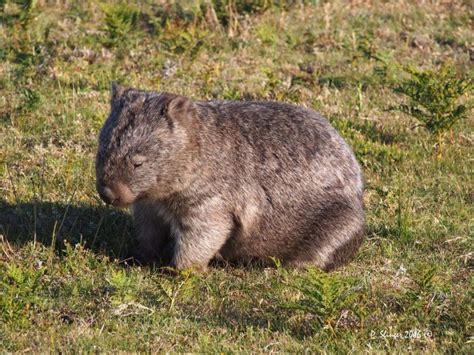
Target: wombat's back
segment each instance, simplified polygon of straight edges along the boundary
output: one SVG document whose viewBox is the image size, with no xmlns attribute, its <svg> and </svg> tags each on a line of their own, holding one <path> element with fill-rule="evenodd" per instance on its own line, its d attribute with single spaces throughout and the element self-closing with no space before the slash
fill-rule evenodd
<svg viewBox="0 0 474 355">
<path fill-rule="evenodd" d="M 203 115 L 205 124 L 214 126 L 209 130 L 213 144 L 219 151 L 225 152 L 226 160 L 230 157 L 235 158 L 234 164 L 242 163 L 246 165 L 245 174 L 250 173 L 249 169 L 254 168 L 251 173 L 259 175 L 267 171 L 267 178 L 290 177 L 294 178 L 312 176 L 319 184 L 330 185 L 330 181 L 337 179 L 360 198 L 362 198 L 362 190 L 363 186 L 361 170 L 351 149 L 339 134 L 323 116 L 311 110 L 298 106 L 276 102 L 213 101 L 200 103 L 205 111 Z M 234 150 L 235 154 L 229 155 L 227 150 Z"/>
</svg>

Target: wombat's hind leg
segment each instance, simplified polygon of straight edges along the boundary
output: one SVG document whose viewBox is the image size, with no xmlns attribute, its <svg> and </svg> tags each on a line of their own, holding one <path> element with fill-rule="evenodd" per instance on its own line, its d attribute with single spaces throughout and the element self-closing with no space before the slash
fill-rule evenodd
<svg viewBox="0 0 474 355">
<path fill-rule="evenodd" d="M 364 231 L 362 227 L 356 231 L 352 232 L 352 236 L 345 242 L 335 249 L 327 260 L 325 264 L 322 268 L 325 271 L 330 271 L 342 266 L 350 262 L 354 257 L 359 247 L 363 240 Z"/>
<path fill-rule="evenodd" d="M 313 231 L 312 246 L 308 245 L 300 251 L 299 257 L 293 262 L 296 266 L 305 267 L 312 265 L 320 268 L 325 271 L 330 271 L 343 265 L 352 260 L 363 240 L 364 232 L 364 218 L 362 208 L 354 205 L 342 203 L 333 203 L 316 216 L 312 225 Z"/>
<path fill-rule="evenodd" d="M 133 257 L 140 265 L 147 266 L 169 266 L 172 256 L 173 250 L 171 244 L 171 240 L 169 236 L 169 229 L 164 225 L 158 225 L 154 233 L 138 232 L 137 239 L 138 244 L 134 250 Z"/>
</svg>

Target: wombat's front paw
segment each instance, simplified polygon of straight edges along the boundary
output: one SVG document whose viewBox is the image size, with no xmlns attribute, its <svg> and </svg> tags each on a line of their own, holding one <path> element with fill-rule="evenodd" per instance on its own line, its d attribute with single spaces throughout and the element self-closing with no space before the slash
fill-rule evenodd
<svg viewBox="0 0 474 355">
<path fill-rule="evenodd" d="M 194 262 L 196 263 L 186 263 L 188 264 L 180 263 L 174 264 L 173 267 L 178 273 L 189 270 L 190 271 L 197 273 L 204 273 L 208 271 L 208 266 L 209 265 L 200 263 Z"/>
<path fill-rule="evenodd" d="M 207 272 L 208 268 L 207 267 L 199 266 L 177 269 L 176 267 L 168 266 L 162 266 L 156 270 L 164 275 L 167 275 L 177 277 L 184 274 L 184 275 L 188 275 L 189 273 L 194 274 L 202 274 Z"/>
<path fill-rule="evenodd" d="M 131 254 L 131 259 L 133 259 L 133 263 L 137 265 L 146 266 L 152 266 L 156 265 L 163 266 L 158 264 L 160 264 L 160 259 L 156 253 L 153 253 L 149 251 L 143 250 L 142 248 L 138 248 Z"/>
</svg>

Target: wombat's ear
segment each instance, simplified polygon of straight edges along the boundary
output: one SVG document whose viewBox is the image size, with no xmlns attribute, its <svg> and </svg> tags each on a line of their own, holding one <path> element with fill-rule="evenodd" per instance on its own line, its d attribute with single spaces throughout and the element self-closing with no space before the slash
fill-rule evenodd
<svg viewBox="0 0 474 355">
<path fill-rule="evenodd" d="M 190 125 L 192 123 L 194 115 L 194 105 L 192 101 L 188 98 L 183 96 L 175 96 L 167 103 L 166 111 L 168 118 L 175 122 L 177 122 L 185 127 Z"/>
<path fill-rule="evenodd" d="M 123 94 L 124 90 L 125 89 L 116 82 L 117 81 L 112 81 L 111 86 L 111 93 L 110 100 L 112 104 Z"/>
</svg>

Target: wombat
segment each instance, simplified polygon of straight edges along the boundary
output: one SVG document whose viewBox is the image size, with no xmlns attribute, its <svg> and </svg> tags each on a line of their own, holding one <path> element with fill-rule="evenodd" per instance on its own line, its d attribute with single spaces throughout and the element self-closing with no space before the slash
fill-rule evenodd
<svg viewBox="0 0 474 355">
<path fill-rule="evenodd" d="M 183 96 L 124 88 L 113 82 L 111 93 L 111 112 L 100 133 L 96 167 L 98 193 L 106 203 L 122 207 L 130 205 L 138 235 L 138 258 L 141 262 L 172 266 L 179 270 L 190 267 L 206 268 L 211 260 L 217 259 L 232 263 L 259 262 L 266 265 L 275 257 L 286 265 L 304 266 L 314 265 L 326 271 L 347 263 L 355 254 L 363 239 L 364 220 L 363 203 L 363 182 L 360 168 L 352 151 L 326 119 L 309 109 L 284 103 L 243 101 L 195 101 Z"/>
</svg>

